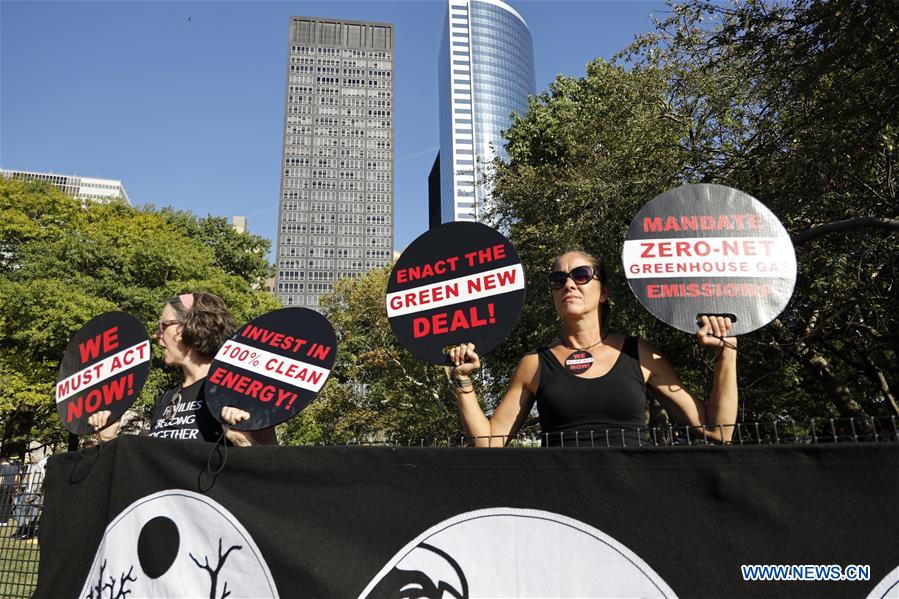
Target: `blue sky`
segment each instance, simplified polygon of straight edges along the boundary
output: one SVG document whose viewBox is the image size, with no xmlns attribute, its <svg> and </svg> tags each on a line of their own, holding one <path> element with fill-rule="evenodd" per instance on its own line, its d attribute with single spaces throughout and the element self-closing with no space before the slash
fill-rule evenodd
<svg viewBox="0 0 899 599">
<path fill-rule="evenodd" d="M 202 215 L 247 215 L 251 231 L 275 241 L 276 234 L 289 16 L 296 15 L 392 22 L 395 33 L 395 247 L 400 251 L 427 228 L 427 176 L 438 147 L 437 50 L 447 5 L 445 1 L 216 2 L 58 2 L 1 0 L 0 5 L 0 167 L 122 179 L 133 202 L 175 207 Z M 527 22 L 534 40 L 537 91 L 541 91 L 558 75 L 583 76 L 585 63 L 595 58 L 609 58 L 639 34 L 651 30 L 650 16 L 667 10 L 662 2 L 511 0 Z"/>
</svg>

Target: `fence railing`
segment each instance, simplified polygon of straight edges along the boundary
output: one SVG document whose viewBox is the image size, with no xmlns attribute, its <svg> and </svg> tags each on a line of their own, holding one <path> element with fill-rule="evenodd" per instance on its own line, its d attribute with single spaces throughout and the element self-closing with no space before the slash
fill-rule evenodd
<svg viewBox="0 0 899 599">
<path fill-rule="evenodd" d="M 672 449 L 716 444 L 707 433 L 730 436 L 729 445 L 775 445 L 788 446 L 833 443 L 899 443 L 899 421 L 896 417 L 884 418 L 813 419 L 802 422 L 789 420 L 743 423 L 731 426 L 711 427 L 705 430 L 682 426 L 672 426 L 630 429 L 608 429 L 546 434 L 535 431 L 526 431 L 512 439 L 495 437 L 492 444 L 519 447 L 551 446 L 555 447 L 630 448 L 665 447 Z M 42 511 L 42 494 L 43 470 L 30 467 L 20 474 L 0 479 L 0 528 L 0 597 L 21 598 L 30 597 L 36 585 L 40 552 L 37 537 L 40 516 Z M 489 438 L 476 439 L 462 435 L 438 439 L 401 439 L 369 435 L 339 445 L 365 446 L 440 447 L 466 447 L 491 442 Z"/>
<path fill-rule="evenodd" d="M 727 438 L 726 445 L 802 445 L 822 443 L 873 443 L 899 441 L 899 420 L 895 416 L 875 418 L 822 418 L 799 422 L 789 419 L 710 426 L 705 428 L 673 425 L 655 427 L 583 429 L 573 431 L 546 433 L 527 429 L 513 437 L 501 436 L 475 436 L 457 435 L 441 438 L 404 438 L 379 435 L 361 435 L 354 439 L 328 445 L 428 447 L 464 447 L 482 445 L 526 447 L 635 448 L 658 447 L 677 447 L 720 444 L 719 438 Z"/>
<path fill-rule="evenodd" d="M 29 466 L 23 470 L 14 465 L 4 467 L 4 473 L 0 479 L 0 597 L 29 597 L 36 586 L 39 557 L 37 535 L 43 500 L 42 487 L 44 475 L 43 467 Z"/>
</svg>

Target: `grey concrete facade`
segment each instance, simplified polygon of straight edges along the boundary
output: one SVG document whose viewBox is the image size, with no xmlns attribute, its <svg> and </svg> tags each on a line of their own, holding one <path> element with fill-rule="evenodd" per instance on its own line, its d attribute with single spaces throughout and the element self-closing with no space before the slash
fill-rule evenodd
<svg viewBox="0 0 899 599">
<path fill-rule="evenodd" d="M 286 306 L 302 306 L 318 310 L 320 296 L 330 292 L 338 279 L 357 276 L 390 263 L 393 252 L 394 215 L 393 86 L 393 31 L 392 24 L 307 17 L 291 17 L 283 137 L 275 293 Z"/>
</svg>

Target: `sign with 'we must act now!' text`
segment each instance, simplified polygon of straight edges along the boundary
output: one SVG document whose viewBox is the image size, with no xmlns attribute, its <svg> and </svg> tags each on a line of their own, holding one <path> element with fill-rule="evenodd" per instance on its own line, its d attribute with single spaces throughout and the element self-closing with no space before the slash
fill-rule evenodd
<svg viewBox="0 0 899 599">
<path fill-rule="evenodd" d="M 151 355 L 149 336 L 143 324 L 134 317 L 123 312 L 112 311 L 102 314 L 89 321 L 75 334 L 68 345 L 61 364 L 55 390 L 55 398 L 60 419 L 69 431 L 80 436 L 94 432 L 88 421 L 91 415 L 100 411 L 111 411 L 108 423 L 116 423 L 137 398 L 149 375 Z"/>
</svg>

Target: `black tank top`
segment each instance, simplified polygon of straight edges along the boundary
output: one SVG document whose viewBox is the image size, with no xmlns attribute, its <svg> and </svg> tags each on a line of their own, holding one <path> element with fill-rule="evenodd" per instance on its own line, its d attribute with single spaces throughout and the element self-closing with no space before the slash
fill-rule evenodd
<svg viewBox="0 0 899 599">
<path fill-rule="evenodd" d="M 645 429 L 645 383 L 640 365 L 637 337 L 627 337 L 624 342 L 621 353 L 609 372 L 599 378 L 586 378 L 575 375 L 564 367 L 547 346 L 537 350 L 540 371 L 536 402 L 543 434 L 543 444 L 551 446 L 636 446 L 640 444 L 638 429 Z"/>
</svg>

